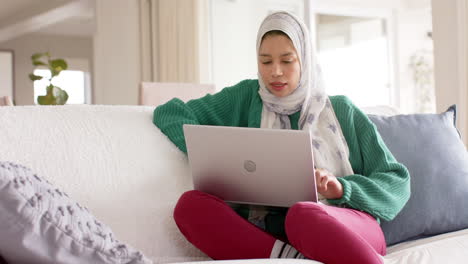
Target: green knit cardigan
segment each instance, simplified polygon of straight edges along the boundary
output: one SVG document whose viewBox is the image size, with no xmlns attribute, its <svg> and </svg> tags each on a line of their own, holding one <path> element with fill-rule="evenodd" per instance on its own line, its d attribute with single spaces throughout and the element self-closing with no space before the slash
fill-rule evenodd
<svg viewBox="0 0 468 264">
<path fill-rule="evenodd" d="M 394 218 L 403 207 L 410 197 L 410 179 L 409 173 L 405 166 L 397 162 L 382 140 L 375 126 L 363 112 L 359 109 L 345 96 L 331 96 L 330 100 L 348 145 L 350 154 L 349 160 L 355 174 L 337 178 L 344 187 L 344 195 L 339 199 L 329 199 L 328 202 L 333 205 L 341 205 L 367 212 L 372 215 L 378 220 L 382 219 L 388 221 Z M 201 98 L 192 100 L 186 103 L 176 98 L 154 109 L 153 123 L 181 150 L 186 153 L 186 146 L 182 126 L 186 124 L 195 124 L 260 128 L 262 108 L 263 104 L 258 92 L 259 87 L 258 80 L 245 80 L 233 86 L 225 88 L 221 91 L 213 95 L 209 94 Z M 299 112 L 290 115 L 292 129 L 298 129 Z"/>
</svg>

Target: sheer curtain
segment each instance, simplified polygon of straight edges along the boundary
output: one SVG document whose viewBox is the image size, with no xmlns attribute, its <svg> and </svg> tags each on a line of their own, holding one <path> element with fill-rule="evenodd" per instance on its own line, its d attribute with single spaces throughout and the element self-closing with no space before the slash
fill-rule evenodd
<svg viewBox="0 0 468 264">
<path fill-rule="evenodd" d="M 209 5 L 208 0 L 140 0 L 140 26 L 142 73 L 142 80 L 156 82 L 189 82 L 194 83 L 209 82 L 210 76 L 210 58 Z"/>
</svg>

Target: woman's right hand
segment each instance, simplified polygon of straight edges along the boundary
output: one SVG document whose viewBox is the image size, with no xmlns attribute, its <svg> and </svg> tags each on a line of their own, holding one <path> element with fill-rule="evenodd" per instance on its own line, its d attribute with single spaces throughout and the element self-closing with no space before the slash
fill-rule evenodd
<svg viewBox="0 0 468 264">
<path fill-rule="evenodd" d="M 317 191 L 323 196 L 327 199 L 340 199 L 343 195 L 343 187 L 342 185 L 334 175 L 325 169 L 316 168 L 315 171 Z"/>
</svg>

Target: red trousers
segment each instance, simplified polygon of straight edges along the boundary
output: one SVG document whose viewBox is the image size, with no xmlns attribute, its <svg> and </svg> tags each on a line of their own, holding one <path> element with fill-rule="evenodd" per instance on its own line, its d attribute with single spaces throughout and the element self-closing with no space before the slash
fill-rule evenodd
<svg viewBox="0 0 468 264">
<path fill-rule="evenodd" d="M 286 234 L 290 244 L 293 246 L 307 258 L 329 264 L 340 264 L 344 263 L 369 264 L 383 263 L 378 254 L 385 255 L 386 251 L 386 246 L 383 233 L 377 221 L 367 213 L 351 209 L 334 207 L 311 202 L 299 202 L 290 208 L 286 216 L 285 225 Z M 238 259 L 269 258 L 276 238 L 252 224 L 240 216 L 228 205 L 222 200 L 214 196 L 195 190 L 184 193 L 180 198 L 174 211 L 174 218 L 178 227 L 187 240 L 213 259 L 217 260 L 226 259 Z"/>
</svg>

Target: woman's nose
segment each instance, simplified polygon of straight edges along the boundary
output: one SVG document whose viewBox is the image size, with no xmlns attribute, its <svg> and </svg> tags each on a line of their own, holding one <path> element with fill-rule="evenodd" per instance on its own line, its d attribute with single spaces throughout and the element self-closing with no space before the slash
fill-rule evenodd
<svg viewBox="0 0 468 264">
<path fill-rule="evenodd" d="M 272 72 L 272 76 L 275 77 L 281 76 L 283 73 L 282 69 L 281 69 L 280 65 L 273 65 Z"/>
</svg>

